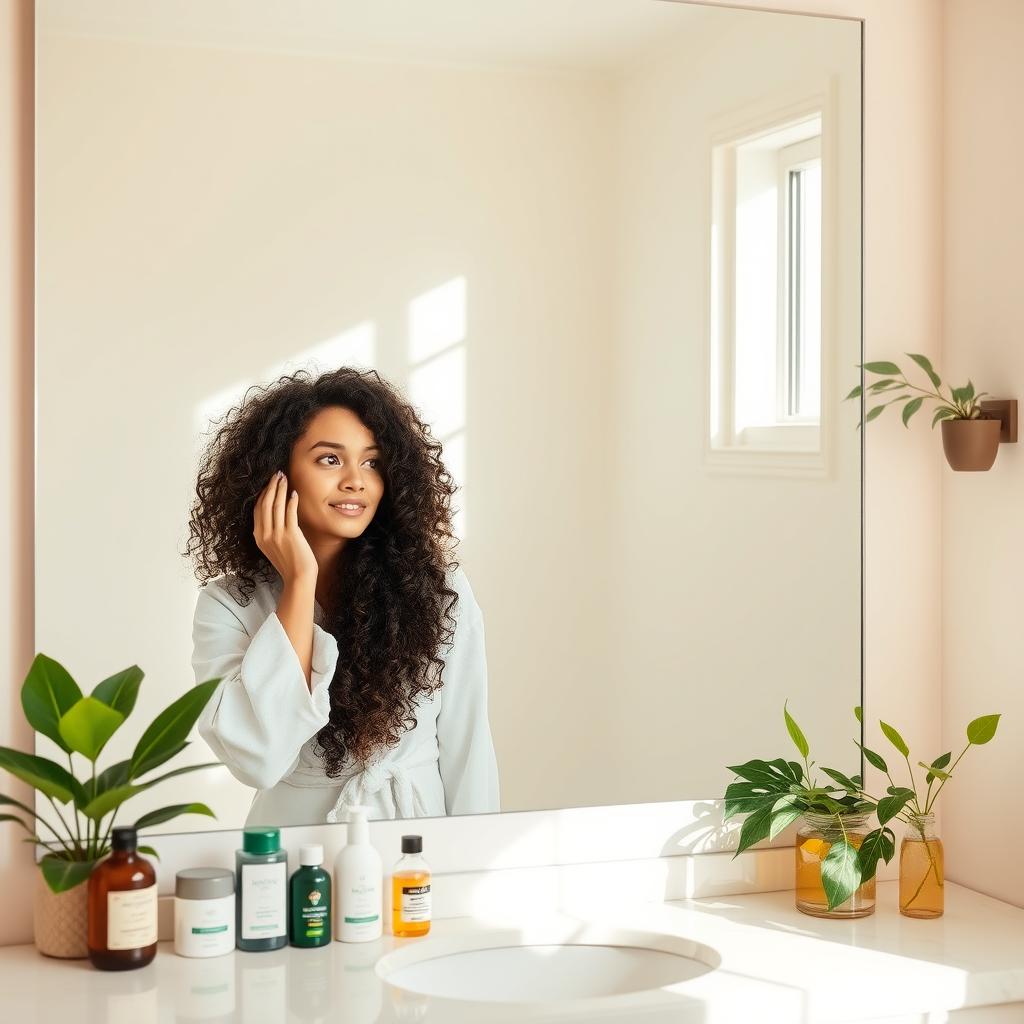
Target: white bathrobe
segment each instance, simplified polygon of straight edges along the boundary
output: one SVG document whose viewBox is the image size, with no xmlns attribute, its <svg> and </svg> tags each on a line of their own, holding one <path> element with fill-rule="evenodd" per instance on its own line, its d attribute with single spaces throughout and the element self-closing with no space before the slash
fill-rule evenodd
<svg viewBox="0 0 1024 1024">
<path fill-rule="evenodd" d="M 403 818 L 493 812 L 500 810 L 497 765 L 487 716 L 487 675 L 482 614 L 462 567 L 449 574 L 448 586 L 458 592 L 455 635 L 450 645 L 439 653 L 445 663 L 442 688 L 429 698 L 421 698 L 415 711 L 417 727 L 404 732 L 396 745 L 378 755 L 362 773 L 348 766 L 338 778 L 326 777 L 322 760 L 315 755 L 317 733 L 329 721 L 329 688 L 339 656 L 337 639 L 323 628 L 323 609 L 315 602 L 310 691 L 295 651 L 276 612 L 283 581 L 257 585 L 248 605 L 239 605 L 224 585 L 225 577 L 209 582 L 199 593 L 194 619 L 192 663 L 197 683 L 218 677 L 222 680 L 197 722 L 199 733 L 238 780 L 257 790 L 245 824 L 280 826 L 344 821 L 346 804 L 365 804 L 371 818 Z"/>
</svg>

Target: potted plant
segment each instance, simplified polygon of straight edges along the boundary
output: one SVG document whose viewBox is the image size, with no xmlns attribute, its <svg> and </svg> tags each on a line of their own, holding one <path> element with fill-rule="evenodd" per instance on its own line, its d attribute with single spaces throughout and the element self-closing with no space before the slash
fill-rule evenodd
<svg viewBox="0 0 1024 1024">
<path fill-rule="evenodd" d="M 934 829 L 934 807 L 939 795 L 970 746 L 987 744 L 994 736 L 1001 716 L 995 713 L 975 719 L 966 727 L 967 743 L 949 769 L 952 752 L 945 753 L 928 764 L 918 760 L 917 765 L 925 772 L 924 785 L 919 789 L 911 764 L 909 747 L 896 729 L 884 721 L 879 722 L 881 730 L 892 745 L 906 761 L 910 786 L 897 786 L 884 759 L 876 752 L 862 746 L 864 756 L 873 767 L 885 773 L 889 783 L 886 796 L 877 801 L 877 816 L 881 826 L 896 818 L 907 825 L 900 852 L 900 912 L 908 917 L 933 918 L 941 916 L 944 910 L 944 869 L 943 846 Z M 859 785 L 853 794 L 871 800 Z M 858 721 L 862 721 L 862 709 L 858 707 L 854 710 Z"/>
<path fill-rule="evenodd" d="M 795 900 L 797 909 L 812 916 L 850 918 L 867 916 L 875 911 L 874 879 L 879 859 L 890 860 L 894 853 L 894 842 L 878 830 L 868 833 L 867 821 L 877 804 L 863 792 L 861 776 L 849 777 L 835 769 L 819 768 L 829 781 L 820 785 L 812 773 L 815 763 L 809 760 L 809 743 L 784 704 L 785 726 L 803 761 L 753 760 L 729 768 L 738 778 L 726 788 L 724 820 L 746 813 L 735 856 L 764 839 L 774 839 L 789 825 L 802 818 L 795 848 Z"/>
<path fill-rule="evenodd" d="M 881 400 L 868 410 L 864 418 L 865 424 L 878 417 L 889 405 L 902 405 L 901 416 L 905 427 L 926 401 L 934 403 L 935 409 L 932 420 L 932 427 L 941 422 L 944 453 L 950 466 L 957 471 L 977 471 L 990 469 L 996 457 L 1000 441 L 1001 421 L 986 414 L 980 402 L 987 392 L 977 393 L 970 379 L 964 387 L 948 387 L 948 397 L 942 393 L 943 383 L 926 355 L 906 353 L 925 372 L 932 388 L 923 388 L 911 383 L 896 362 L 878 361 L 862 364 L 865 371 L 880 377 L 864 389 L 859 384 L 846 396 L 847 400 L 862 397 Z"/>
<path fill-rule="evenodd" d="M 153 776 L 153 772 L 188 747 L 187 736 L 220 681 L 216 678 L 192 688 L 162 711 L 141 735 L 130 758 L 113 764 L 97 775 L 96 762 L 105 745 L 133 710 L 144 673 L 134 665 L 100 682 L 87 697 L 61 663 L 38 653 L 22 685 L 21 700 L 26 719 L 35 731 L 48 737 L 67 754 L 67 768 L 51 759 L 0 746 L 0 767 L 38 791 L 50 803 L 59 825 L 14 799 L 0 794 L 0 804 L 16 807 L 24 814 L 0 814 L 0 820 L 16 822 L 30 834 L 24 841 L 34 843 L 44 851 L 39 867 L 34 909 L 35 943 L 42 954 L 59 957 L 87 957 L 87 880 L 95 864 L 110 852 L 110 836 L 116 814 L 125 801 L 171 777 L 221 765 L 217 762 L 185 766 Z M 187 813 L 217 817 L 203 802 L 167 806 L 143 815 L 133 823 L 139 830 Z M 81 781 L 74 773 L 72 754 L 83 755 L 91 764 L 90 778 Z M 139 846 L 139 851 L 158 856 L 151 846 Z M 69 821 L 59 809 L 70 805 Z M 39 836 L 44 829 L 52 838 Z"/>
</svg>

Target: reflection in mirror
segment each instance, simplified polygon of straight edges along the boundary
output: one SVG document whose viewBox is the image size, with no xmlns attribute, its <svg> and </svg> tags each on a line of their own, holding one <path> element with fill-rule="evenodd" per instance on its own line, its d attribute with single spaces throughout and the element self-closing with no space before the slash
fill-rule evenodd
<svg viewBox="0 0 1024 1024">
<path fill-rule="evenodd" d="M 518 0 L 517 4 L 344 0 L 236 5 L 220 0 L 157 5 L 128 0 L 37 0 L 37 645 L 87 686 L 134 662 L 146 671 L 134 719 L 143 724 L 200 678 L 223 677 L 180 764 L 222 763 L 137 794 L 121 811 L 124 824 L 159 806 L 203 800 L 218 818 L 178 817 L 152 832 L 341 820 L 345 801 L 364 800 L 375 817 L 412 817 L 707 798 L 723 792 L 730 765 L 778 747 L 783 699 L 836 766 L 856 770 L 848 710 L 861 700 L 860 440 L 854 423 L 838 416 L 860 359 L 860 23 L 651 0 Z M 111 761 L 127 756 L 137 736 L 124 729 L 106 747 Z M 352 517 L 334 507 L 336 494 L 368 503 Z"/>
</svg>

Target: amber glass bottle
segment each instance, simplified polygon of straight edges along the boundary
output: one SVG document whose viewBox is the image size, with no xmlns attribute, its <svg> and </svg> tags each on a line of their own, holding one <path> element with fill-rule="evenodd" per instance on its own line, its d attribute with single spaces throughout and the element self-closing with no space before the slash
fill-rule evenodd
<svg viewBox="0 0 1024 1024">
<path fill-rule="evenodd" d="M 157 888 L 155 871 L 151 863 L 137 853 L 137 833 L 135 827 L 114 827 L 111 839 L 112 853 L 94 868 L 88 880 L 88 918 L 87 941 L 89 958 L 93 965 L 103 970 L 127 970 L 145 966 L 153 960 L 157 949 Z"/>
<path fill-rule="evenodd" d="M 414 937 L 426 935 L 430 931 L 431 913 L 431 872 L 422 856 L 422 837 L 418 835 L 404 835 L 401 841 L 402 857 L 396 864 L 392 874 L 392 932 L 397 937 Z"/>
</svg>

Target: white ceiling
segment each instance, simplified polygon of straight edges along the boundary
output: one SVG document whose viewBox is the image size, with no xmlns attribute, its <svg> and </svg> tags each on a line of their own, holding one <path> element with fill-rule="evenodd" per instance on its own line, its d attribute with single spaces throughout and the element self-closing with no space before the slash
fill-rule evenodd
<svg viewBox="0 0 1024 1024">
<path fill-rule="evenodd" d="M 674 0 L 36 0 L 38 31 L 110 36 L 195 45 L 346 56 L 388 60 L 495 64 L 596 71 L 616 69 L 669 35 L 695 28 L 697 22 L 736 16 L 740 12 L 685 4 Z"/>
</svg>

